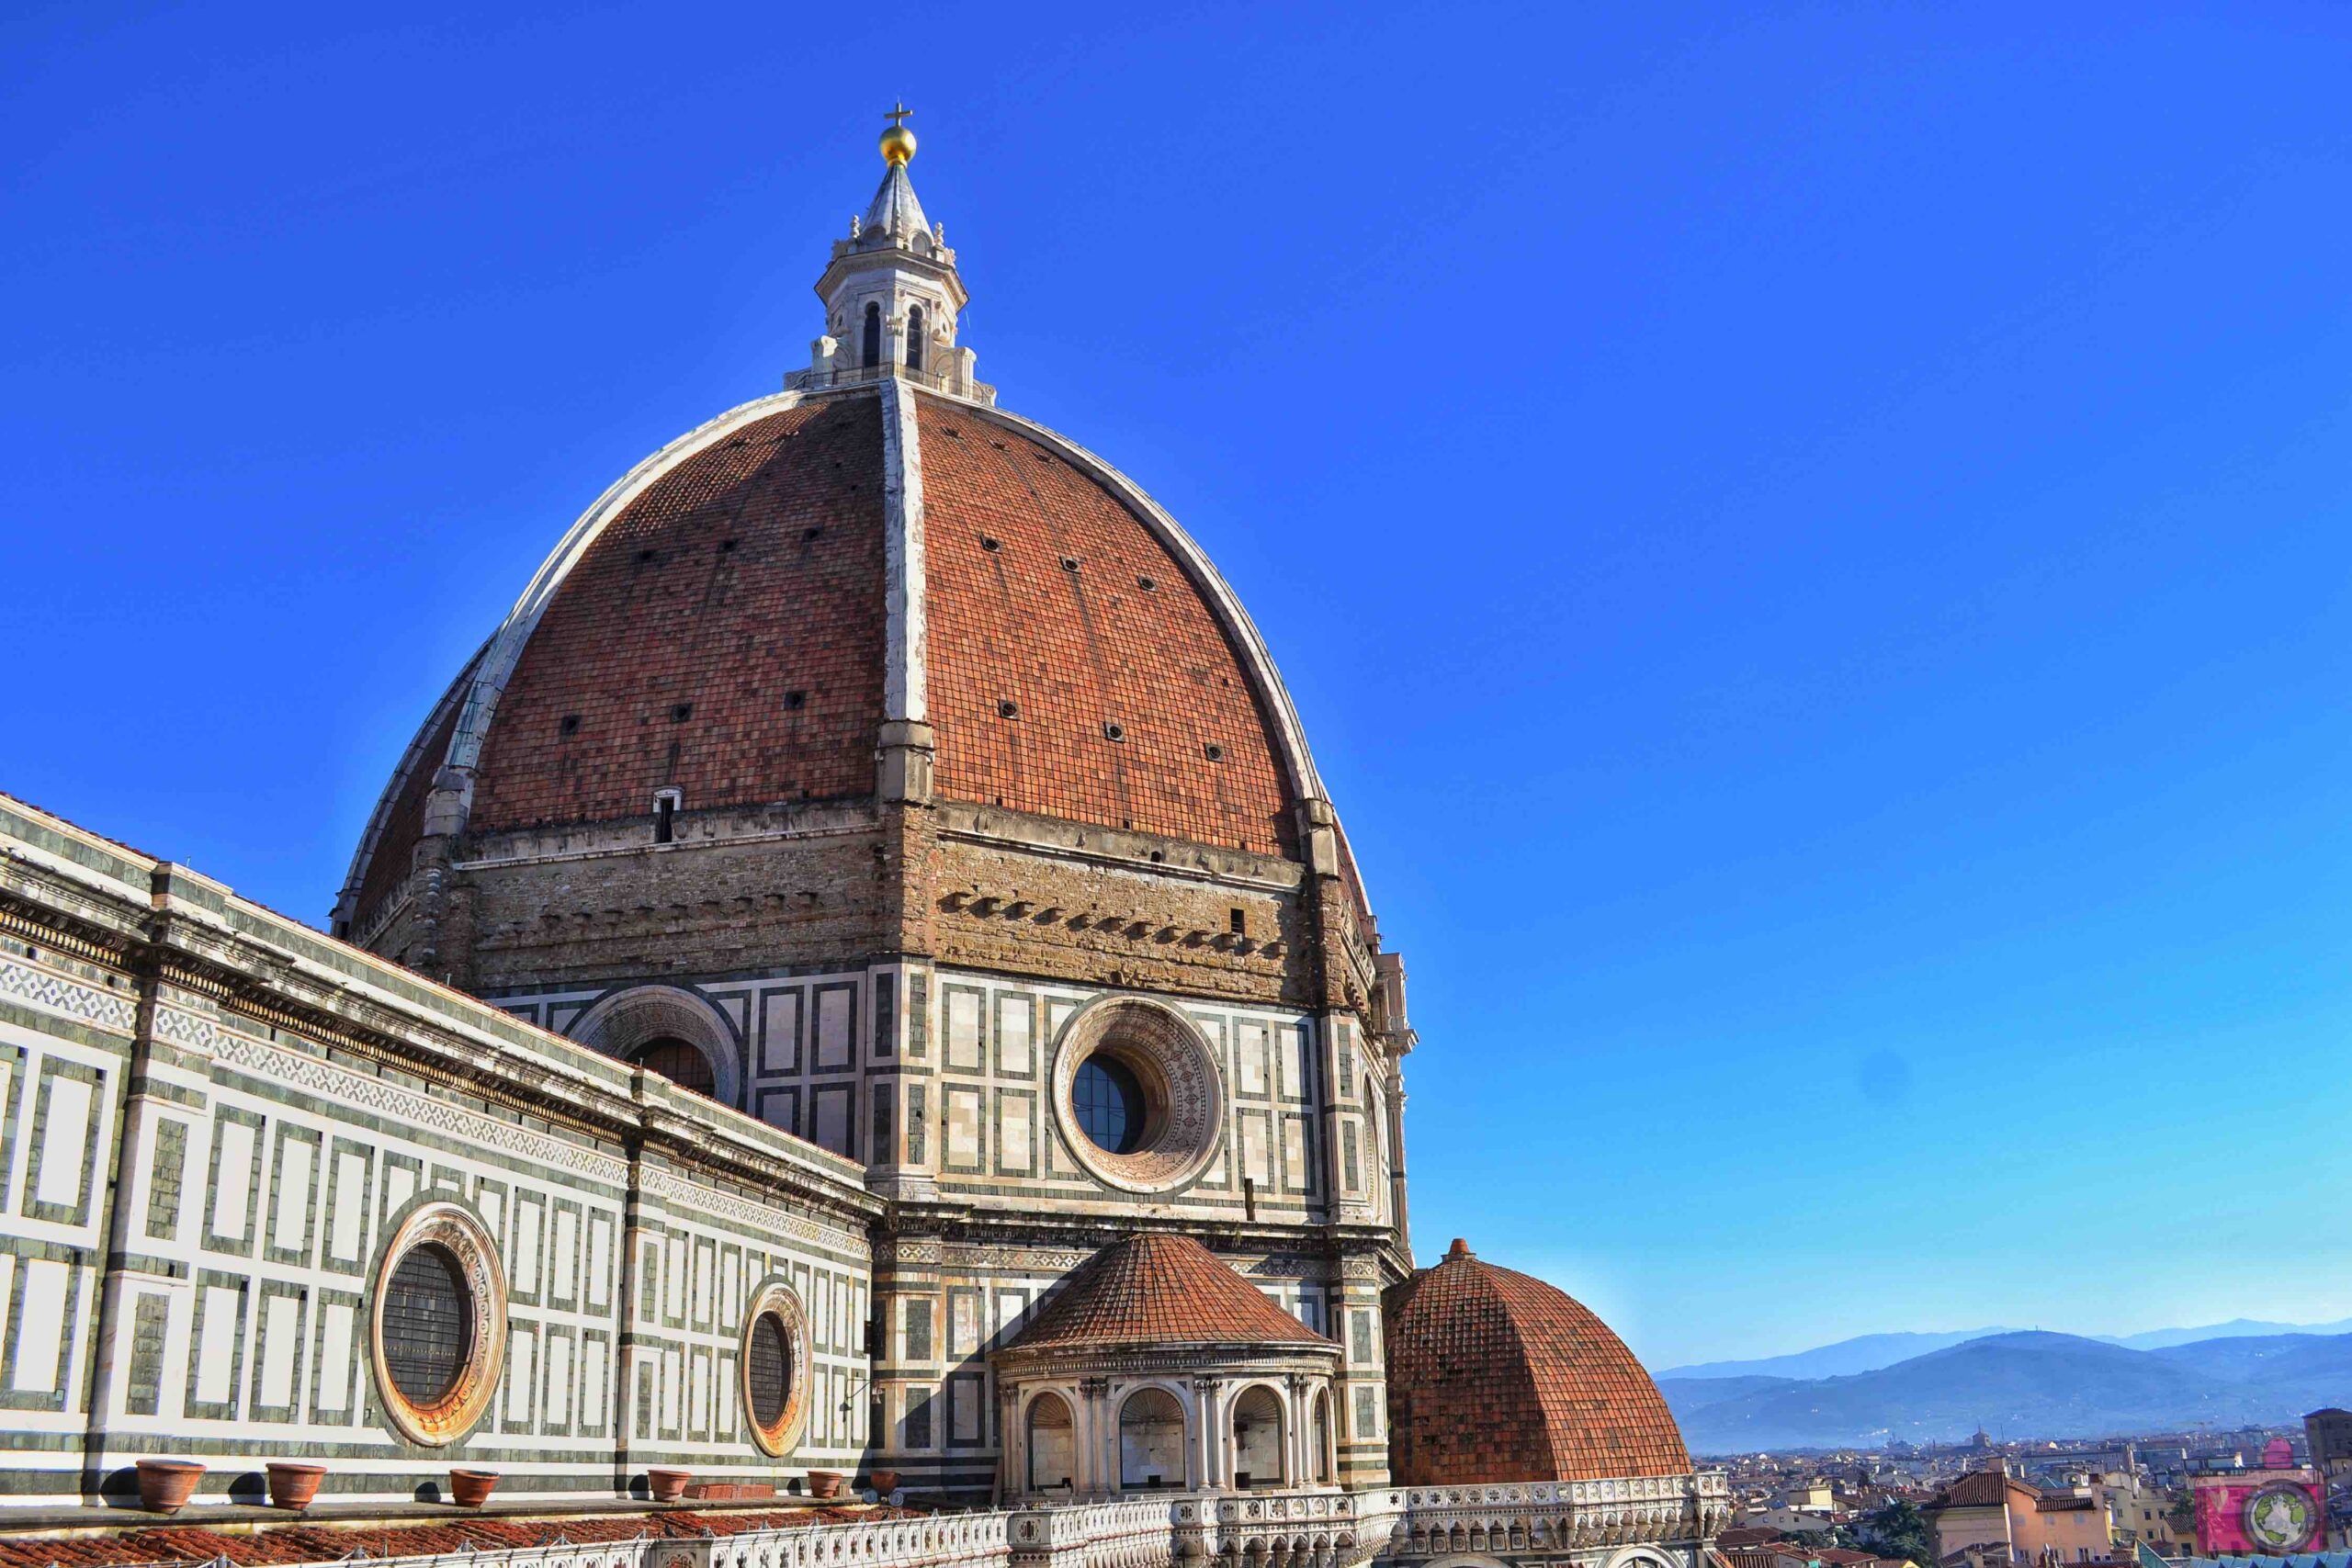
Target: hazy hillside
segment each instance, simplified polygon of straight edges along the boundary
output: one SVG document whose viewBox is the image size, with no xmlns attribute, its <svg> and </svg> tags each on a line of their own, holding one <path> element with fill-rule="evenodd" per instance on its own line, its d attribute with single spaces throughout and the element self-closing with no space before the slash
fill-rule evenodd
<svg viewBox="0 0 2352 1568">
<path fill-rule="evenodd" d="M 2207 1374 L 2262 1388 L 2341 1388 L 2344 1392 L 2328 1396 L 2328 1403 L 2341 1403 L 2352 1394 L 2352 1335 L 2325 1336 L 2291 1334 L 2221 1339 L 2156 1349 L 2150 1354 Z"/>
<path fill-rule="evenodd" d="M 2159 1329 L 2115 1338 L 2111 1341 L 2135 1349 L 2158 1349 L 2228 1337 L 2269 1337 L 2292 1335 L 2333 1337 L 2352 1333 L 2352 1317 L 2330 1323 L 2302 1325 L 2244 1319 L 2199 1327 Z"/>
<path fill-rule="evenodd" d="M 1684 1378 L 1664 1375 L 1656 1380 L 1660 1391 L 1679 1417 L 1687 1406 L 1693 1409 L 1748 1394 L 1788 1386 L 1800 1381 L 1792 1378 L 1760 1376 Z"/>
<path fill-rule="evenodd" d="M 1660 1383 L 1694 1450 L 1715 1453 L 1883 1442 L 1963 1439 L 1980 1426 L 2002 1435 L 2089 1436 L 2211 1423 L 2216 1426 L 2291 1419 L 2322 1404 L 2352 1404 L 2352 1337 L 2292 1336 L 2229 1339 L 2144 1351 L 2075 1336 L 2014 1331 L 1983 1337 L 1853 1375 L 1766 1382 L 1753 1379 L 1666 1379 Z"/>
<path fill-rule="evenodd" d="M 1753 1359 L 1710 1362 L 1667 1369 L 1656 1374 L 1658 1378 L 1725 1380 L 1758 1375 L 1781 1379 L 1805 1379 L 1844 1376 L 1871 1371 L 1968 1341 L 2014 1331 L 2004 1327 L 1984 1327 L 1960 1331 L 1882 1333 L 1862 1336 L 1803 1351 Z"/>
<path fill-rule="evenodd" d="M 1659 1379 L 1726 1379 L 1754 1375 L 1803 1379 L 1849 1375 L 1871 1371 L 1972 1340 L 2019 1332 L 2014 1328 L 1995 1326 L 1947 1332 L 1896 1332 L 1865 1335 L 1785 1355 L 1674 1366 L 1656 1372 Z M 2160 1328 L 2128 1336 L 2091 1335 L 2081 1337 L 2143 1351 L 2231 1337 L 2333 1337 L 2352 1334 L 2352 1317 L 2335 1322 L 2301 1325 L 2243 1319 L 2196 1327 Z"/>
</svg>

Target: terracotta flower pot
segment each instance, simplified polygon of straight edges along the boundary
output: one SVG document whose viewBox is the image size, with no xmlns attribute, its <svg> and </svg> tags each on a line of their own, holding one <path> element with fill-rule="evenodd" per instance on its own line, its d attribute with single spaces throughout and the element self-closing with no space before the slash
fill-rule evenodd
<svg viewBox="0 0 2352 1568">
<path fill-rule="evenodd" d="M 692 1478 L 693 1472 L 685 1469 L 652 1467 L 647 1472 L 650 1499 L 656 1502 L 674 1502 L 681 1498 Z"/>
<path fill-rule="evenodd" d="M 453 1499 L 458 1506 L 478 1508 L 488 1500 L 500 1480 L 500 1472 L 453 1468 L 449 1472 Z"/>
<path fill-rule="evenodd" d="M 872 1489 L 880 1496 L 885 1497 L 898 1489 L 900 1477 L 899 1471 L 888 1469 L 876 1469 L 869 1472 L 867 1479 Z"/>
<path fill-rule="evenodd" d="M 809 1471 L 807 1475 L 811 1496 L 820 1499 L 831 1499 L 839 1496 L 844 1478 L 842 1473 L 827 1471 Z"/>
<path fill-rule="evenodd" d="M 164 1459 L 141 1459 L 135 1462 L 141 1507 L 150 1511 L 168 1513 L 175 1512 L 188 1502 L 206 1468 L 199 1462 Z"/>
<path fill-rule="evenodd" d="M 296 1462 L 274 1461 L 266 1465 L 269 1496 L 273 1506 L 288 1509 L 306 1508 L 315 1498 L 326 1472 L 324 1465 Z"/>
</svg>

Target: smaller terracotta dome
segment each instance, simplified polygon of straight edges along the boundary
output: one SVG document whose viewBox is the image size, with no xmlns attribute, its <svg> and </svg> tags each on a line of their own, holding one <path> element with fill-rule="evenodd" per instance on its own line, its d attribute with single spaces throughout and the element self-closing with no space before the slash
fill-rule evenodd
<svg viewBox="0 0 2352 1568">
<path fill-rule="evenodd" d="M 1693 1468 L 1683 1438 L 1654 1382 L 1621 1339 L 1588 1308 L 1543 1280 L 1482 1262 L 1457 1238 L 1442 1261 L 1391 1290 L 1385 1300 L 1392 1474 L 1398 1485 L 1435 1485 L 1517 1481 L 1563 1481 L 1689 1474 Z"/>
<path fill-rule="evenodd" d="M 1136 1234 L 1103 1248 L 1078 1269 L 1014 1339 L 1012 1348 L 1026 1350 L 1061 1344 L 1097 1348 L 1153 1344 L 1246 1344 L 1330 1347 L 1332 1342 L 1311 1330 L 1270 1301 L 1197 1241 L 1180 1235 Z"/>
</svg>

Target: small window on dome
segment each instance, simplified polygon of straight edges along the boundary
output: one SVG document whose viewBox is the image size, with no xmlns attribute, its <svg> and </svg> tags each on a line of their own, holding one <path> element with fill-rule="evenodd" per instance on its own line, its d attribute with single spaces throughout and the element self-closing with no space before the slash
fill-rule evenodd
<svg viewBox="0 0 2352 1568">
<path fill-rule="evenodd" d="M 798 710 L 805 705 L 807 693 L 800 690 L 794 690 L 786 692 L 784 698 L 784 706 L 789 710 Z"/>
<path fill-rule="evenodd" d="M 581 723 L 581 716 L 574 714 L 568 714 L 560 718 L 559 732 L 561 737 L 571 737 L 578 732 Z"/>
</svg>

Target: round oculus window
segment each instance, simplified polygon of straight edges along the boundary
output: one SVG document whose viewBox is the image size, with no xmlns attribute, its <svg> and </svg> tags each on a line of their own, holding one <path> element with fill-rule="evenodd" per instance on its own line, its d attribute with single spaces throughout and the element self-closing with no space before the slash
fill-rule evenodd
<svg viewBox="0 0 2352 1568">
<path fill-rule="evenodd" d="M 802 1358 L 807 1342 L 806 1319 L 797 1298 L 782 1280 L 771 1280 L 755 1292 L 747 1309 L 739 1360 L 740 1391 L 748 1430 L 756 1448 L 773 1457 L 787 1456 L 797 1443 L 806 1409 L 806 1379 Z"/>
<path fill-rule="evenodd" d="M 1191 1021 L 1172 1008 L 1138 998 L 1105 997 L 1081 1010 L 1066 1025 L 1057 1044 L 1052 1078 L 1055 1111 L 1066 1142 L 1080 1163 L 1105 1184 L 1128 1192 L 1170 1191 L 1196 1179 L 1216 1153 L 1223 1120 L 1223 1084 L 1206 1043 Z"/>
<path fill-rule="evenodd" d="M 1080 1129 L 1098 1149 L 1114 1156 L 1132 1154 L 1143 1139 L 1148 1112 L 1143 1089 L 1136 1074 L 1125 1063 L 1100 1050 L 1079 1065 L 1073 1083 L 1073 1104 Z"/>
<path fill-rule="evenodd" d="M 438 1447 L 459 1439 L 481 1420 L 497 1387 L 506 1337 L 506 1288 L 493 1239 L 471 1212 L 453 1201 L 435 1200 L 411 1211 L 395 1230 L 375 1273 L 369 1355 L 382 1404 L 390 1421 L 411 1441 Z"/>
<path fill-rule="evenodd" d="M 401 1396 L 417 1405 L 432 1405 L 447 1398 L 462 1374 L 472 1337 L 472 1312 L 463 1269 L 453 1252 L 439 1243 L 424 1243 L 411 1248 L 401 1259 L 389 1282 L 382 1319 L 384 1360 L 392 1383 Z"/>
</svg>

